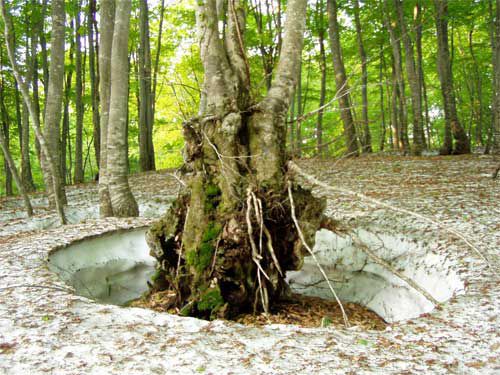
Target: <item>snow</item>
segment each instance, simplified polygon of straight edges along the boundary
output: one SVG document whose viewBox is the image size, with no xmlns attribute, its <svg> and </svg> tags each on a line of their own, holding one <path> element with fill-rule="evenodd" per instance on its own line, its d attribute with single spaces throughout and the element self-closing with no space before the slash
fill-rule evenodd
<svg viewBox="0 0 500 375">
<path fill-rule="evenodd" d="M 386 321 L 391 323 L 415 318 L 434 309 L 434 305 L 417 291 L 382 266 L 374 262 L 360 249 L 355 246 L 349 236 L 341 236 L 327 230 L 317 231 L 314 252 L 319 263 L 325 269 L 329 280 L 333 281 L 334 288 L 341 300 L 358 303 L 374 311 Z M 454 294 L 463 292 L 464 286 L 452 264 L 442 255 L 437 254 L 431 246 L 382 232 L 376 232 L 358 229 L 356 236 L 393 267 L 415 282 L 440 302 L 448 301 Z M 307 257 L 302 270 L 287 273 L 287 279 L 293 290 L 303 294 L 333 299 L 332 293 L 312 257 Z"/>
<path fill-rule="evenodd" d="M 165 374 L 286 374 L 309 373 L 320 374 L 371 373 L 494 374 L 500 372 L 499 354 L 500 292 L 497 279 L 483 261 L 461 241 L 419 220 L 375 208 L 348 196 L 329 197 L 328 214 L 352 226 L 372 232 L 375 225 L 394 238 L 416 239 L 448 262 L 465 285 L 465 293 L 456 295 L 439 309 L 402 323 L 393 323 L 385 331 L 375 332 L 332 326 L 325 328 L 304 328 L 282 325 L 251 327 L 223 321 L 209 322 L 175 316 L 142 309 L 100 304 L 75 294 L 47 265 L 48 254 L 55 249 L 110 231 L 139 228 L 152 224 L 151 218 L 121 219 L 89 219 L 84 222 L 61 227 L 57 225 L 45 231 L 27 231 L 26 224 L 0 214 L 3 220 L 0 229 L 0 374 Z M 326 182 L 359 191 L 385 201 L 437 218 L 465 235 L 478 246 L 497 272 L 500 243 L 500 182 L 486 177 L 495 164 L 493 158 L 461 157 L 426 159 L 422 158 L 372 157 L 338 163 L 315 161 L 301 163 L 303 167 Z M 160 215 L 178 188 L 164 173 L 134 176 L 130 182 L 140 202 L 159 200 L 156 214 Z M 95 187 L 90 185 L 70 189 L 70 196 L 81 197 L 69 203 L 77 208 L 96 205 Z M 6 211 L 17 209 L 9 199 L 0 203 Z M 56 216 L 45 209 L 47 219 Z M 42 211 L 41 203 L 35 207 L 38 212 Z M 315 194 L 327 194 L 317 188 Z"/>
</svg>

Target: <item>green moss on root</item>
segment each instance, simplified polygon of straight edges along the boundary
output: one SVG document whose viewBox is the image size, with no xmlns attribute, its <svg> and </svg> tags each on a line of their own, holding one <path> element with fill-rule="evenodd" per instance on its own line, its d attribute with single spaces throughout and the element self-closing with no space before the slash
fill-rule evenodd
<svg viewBox="0 0 500 375">
<path fill-rule="evenodd" d="M 206 291 L 201 295 L 199 300 L 197 303 L 197 307 L 200 312 L 210 312 L 211 318 L 224 304 L 224 300 L 221 294 L 220 288 L 218 287 L 211 288 Z"/>
</svg>

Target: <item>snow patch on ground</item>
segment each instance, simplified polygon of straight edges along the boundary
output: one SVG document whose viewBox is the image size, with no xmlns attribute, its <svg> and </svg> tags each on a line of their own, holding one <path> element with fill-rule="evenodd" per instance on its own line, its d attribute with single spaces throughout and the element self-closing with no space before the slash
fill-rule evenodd
<svg viewBox="0 0 500 375">
<path fill-rule="evenodd" d="M 77 294 L 103 303 L 123 305 L 130 301 L 139 297 L 149 289 L 147 283 L 151 278 L 155 271 L 156 260 L 149 255 L 149 249 L 145 240 L 146 228 L 127 231 L 119 231 L 88 239 L 84 239 L 73 244 L 55 250 L 49 255 L 48 262 L 49 269 L 56 273 L 62 280 L 74 288 Z"/>
<path fill-rule="evenodd" d="M 390 271 L 370 259 L 367 254 L 353 244 L 351 237 L 338 235 L 328 230 L 322 230 L 316 233 L 316 242 L 313 250 L 318 261 L 325 271 L 341 300 L 358 303 L 372 310 L 389 323 L 415 318 L 434 309 L 434 305 L 417 291 Z M 356 236 L 378 256 L 430 293 L 438 302 L 445 302 L 458 293 L 463 292 L 464 286 L 456 272 L 451 261 L 433 251 L 432 246 L 385 233 L 378 233 L 361 229 L 356 231 Z M 332 294 L 315 261 L 310 257 L 306 257 L 302 270 L 287 273 L 287 279 L 293 290 L 303 294 L 332 299 Z"/>
</svg>

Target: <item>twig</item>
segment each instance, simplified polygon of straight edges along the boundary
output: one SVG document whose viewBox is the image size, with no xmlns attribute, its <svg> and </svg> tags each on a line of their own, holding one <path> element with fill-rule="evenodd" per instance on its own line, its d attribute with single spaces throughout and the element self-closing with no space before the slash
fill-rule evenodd
<svg viewBox="0 0 500 375">
<path fill-rule="evenodd" d="M 296 227 L 299 236 L 302 243 L 309 253 L 313 259 L 328 285 L 331 291 L 341 310 L 344 322 L 345 327 L 347 328 L 349 327 L 349 323 L 347 315 L 345 312 L 344 308 L 323 268 L 319 262 L 316 256 L 305 240 L 305 239 L 295 214 L 295 208 L 292 191 L 292 185 L 290 181 L 288 181 L 288 192 L 290 201 L 292 218 Z"/>
<path fill-rule="evenodd" d="M 396 269 L 387 262 L 375 254 L 359 237 L 352 233 L 348 235 L 352 238 L 354 244 L 367 255 L 370 259 L 395 275 L 417 291 L 421 294 L 428 300 L 438 307 L 440 304 L 430 293 L 420 286 L 414 281 Z"/>
<path fill-rule="evenodd" d="M 336 192 L 353 196 L 377 206 L 380 206 L 396 212 L 403 213 L 417 218 L 437 226 L 447 232 L 452 234 L 463 241 L 471 249 L 480 256 L 493 273 L 498 277 L 498 273 L 491 264 L 490 262 L 482 252 L 462 234 L 455 230 L 438 221 L 420 214 L 416 212 L 401 208 L 396 207 L 381 201 L 367 196 L 361 193 L 339 187 L 331 186 L 306 173 L 296 164 L 292 161 L 288 161 L 288 165 L 289 169 L 297 173 L 311 183 L 319 186 L 325 189 Z"/>
</svg>

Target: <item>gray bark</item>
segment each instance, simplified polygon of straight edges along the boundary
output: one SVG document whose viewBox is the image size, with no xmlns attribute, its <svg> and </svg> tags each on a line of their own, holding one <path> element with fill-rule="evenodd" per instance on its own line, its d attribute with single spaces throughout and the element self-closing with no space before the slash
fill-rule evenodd
<svg viewBox="0 0 500 375">
<path fill-rule="evenodd" d="M 60 180 L 56 177 L 59 172 L 56 162 L 53 158 L 48 145 L 40 129 L 39 119 L 35 110 L 35 106 L 31 99 L 27 85 L 20 74 L 16 63 L 15 54 L 13 46 L 13 39 L 11 19 L 8 15 L 4 0 L 0 0 L 0 6 L 4 22 L 4 32 L 6 45 L 9 58 L 15 78 L 22 94 L 24 100 L 28 108 L 32 122 L 35 135 L 39 141 L 42 153 L 46 161 L 50 168 L 51 180 L 51 185 L 52 189 L 56 194 L 55 202 L 58 215 L 62 224 L 66 224 L 66 220 L 64 212 L 62 196 L 57 192 L 60 192 Z"/>
<path fill-rule="evenodd" d="M 327 9 L 329 21 L 329 33 L 331 50 L 335 73 L 336 91 L 336 95 L 338 98 L 341 118 L 344 126 L 344 131 L 347 149 L 347 154 L 351 156 L 357 156 L 359 151 L 355 125 L 350 106 L 349 93 L 349 88 L 342 56 L 342 51 L 340 43 L 340 32 L 337 18 L 338 8 L 336 0 L 327 0 Z"/>
<path fill-rule="evenodd" d="M 358 50 L 362 66 L 362 120 L 363 122 L 362 127 L 363 131 L 362 144 L 363 152 L 372 153 L 371 134 L 369 125 L 368 108 L 368 88 L 367 55 L 364 47 L 361 24 L 359 12 L 359 0 L 353 0 L 354 6 L 355 26 L 358 46 Z"/>
<path fill-rule="evenodd" d="M 146 1 L 140 1 L 139 7 L 140 11 L 140 41 L 138 53 L 139 96 L 140 97 L 139 106 L 139 158 L 141 171 L 149 171 L 155 169 L 154 152 L 153 141 L 152 137 L 153 133 L 153 124 L 154 120 L 153 105 L 154 99 L 152 89 L 152 67 L 150 45 L 149 20 L 149 11 Z"/>
<path fill-rule="evenodd" d="M 55 174 L 51 177 L 51 169 L 50 165 L 46 159 L 46 155 L 42 154 L 41 161 L 45 184 L 49 195 L 49 203 L 51 207 L 55 207 L 56 196 L 60 198 L 63 204 L 67 203 L 66 196 L 61 174 L 60 149 L 60 127 L 62 108 L 64 77 L 65 35 L 65 6 L 63 0 L 54 0 L 52 3 L 52 22 L 51 45 L 51 52 L 49 70 L 49 78 L 45 109 L 43 133 L 48 149 L 55 164 Z M 52 188 L 51 179 L 53 178 L 58 180 L 58 191 L 54 192 Z"/>
<path fill-rule="evenodd" d="M 139 212 L 137 203 L 130 189 L 128 182 L 128 165 L 127 144 L 126 140 L 127 134 L 128 81 L 129 70 L 128 65 L 128 44 L 130 25 L 131 0 L 123 0 L 116 3 L 116 9 L 111 52 L 111 88 L 109 102 L 109 113 L 107 139 L 106 173 L 113 215 L 117 217 L 127 217 L 138 216 Z"/>
<path fill-rule="evenodd" d="M 101 217 L 108 217 L 113 215 L 108 186 L 107 165 L 107 147 L 110 94 L 111 88 L 111 53 L 113 40 L 115 11 L 115 0 L 109 0 L 107 1 L 102 1 L 100 5 L 100 31 L 99 66 L 99 91 L 101 107 L 100 116 L 100 158 L 99 181 L 99 204 Z"/>
<path fill-rule="evenodd" d="M 465 154 L 470 153 L 470 143 L 465 131 L 459 121 L 456 106 L 456 102 L 453 85 L 452 69 L 448 41 L 448 23 L 447 18 L 448 0 L 434 0 L 436 15 L 436 21 L 438 48 L 437 58 L 438 70 L 443 98 L 445 115 L 445 134 L 444 143 L 440 151 L 441 154 Z M 452 134 L 456 142 L 453 150 Z"/>
<path fill-rule="evenodd" d="M 89 0 L 87 19 L 88 46 L 89 60 L 89 70 L 91 97 L 92 112 L 93 134 L 94 140 L 93 142 L 96 161 L 99 168 L 100 164 L 100 148 L 101 144 L 100 139 L 101 136 L 100 131 L 99 97 L 99 84 L 97 68 L 96 46 L 94 36 L 94 32 L 96 21 L 96 0 Z"/>
<path fill-rule="evenodd" d="M 83 100 L 82 53 L 80 29 L 81 25 L 80 14 L 81 4 L 81 0 L 78 0 L 77 13 L 75 19 L 75 73 L 76 77 L 75 86 L 75 101 L 76 113 L 75 136 L 75 155 L 74 160 L 75 164 L 74 171 L 74 184 L 84 183 L 83 152 L 83 129 L 84 111 Z"/>
<path fill-rule="evenodd" d="M 494 88 L 493 109 L 494 113 L 493 134 L 493 145 L 492 150 L 496 155 L 500 154 L 500 0 L 496 0 L 496 15 L 494 25 L 494 47 L 493 51 L 494 55 L 493 63 L 494 75 Z"/>
<path fill-rule="evenodd" d="M 422 122 L 422 101 L 421 86 L 419 76 L 419 72 L 416 67 L 414 55 L 414 48 L 405 19 L 401 0 L 394 0 L 396 10 L 404 47 L 405 49 L 405 65 L 410 89 L 413 111 L 413 147 L 412 152 L 416 155 L 420 155 L 425 147 L 425 140 Z"/>
</svg>

